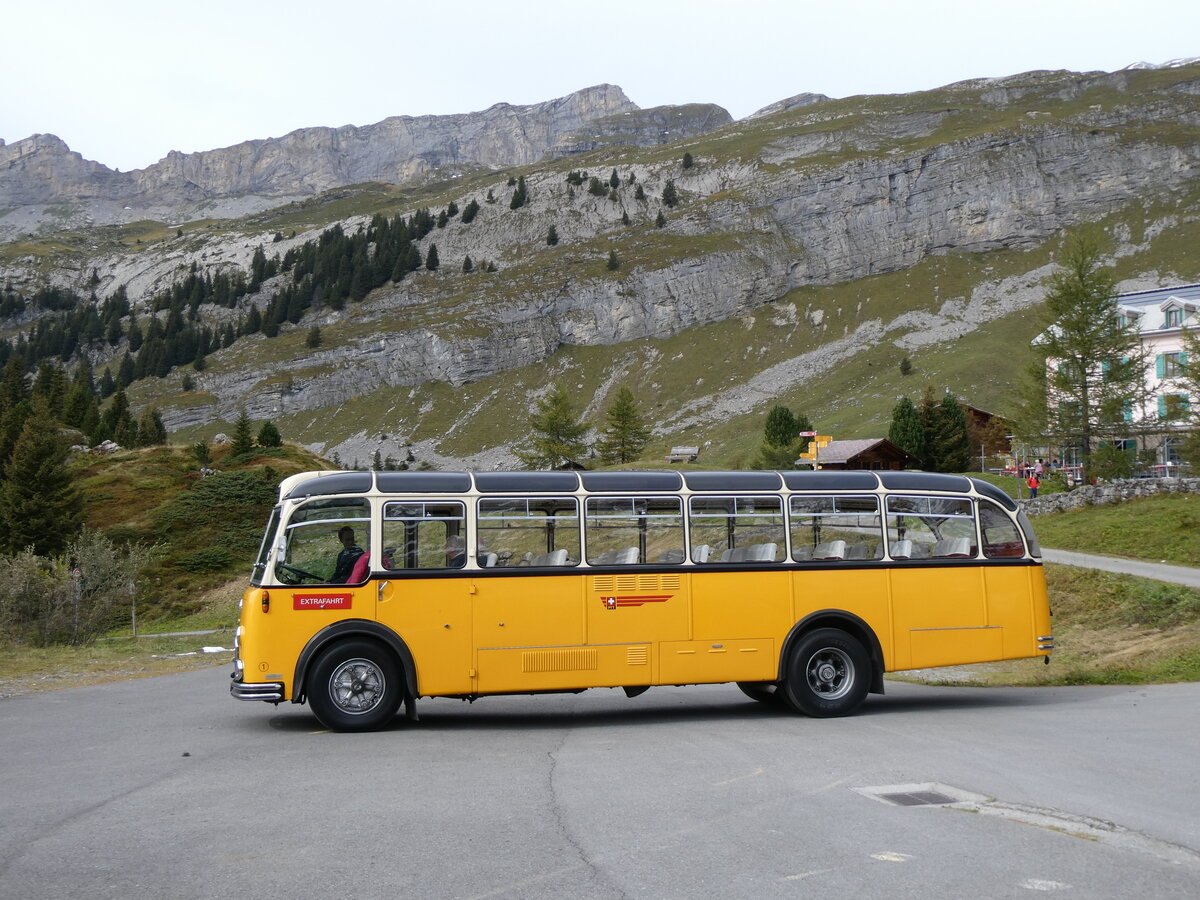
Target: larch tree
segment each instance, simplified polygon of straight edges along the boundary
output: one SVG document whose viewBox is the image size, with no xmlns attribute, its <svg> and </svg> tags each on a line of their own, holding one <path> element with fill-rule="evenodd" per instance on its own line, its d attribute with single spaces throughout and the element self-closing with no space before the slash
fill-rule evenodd
<svg viewBox="0 0 1200 900">
<path fill-rule="evenodd" d="M 1115 306 L 1115 278 L 1111 270 L 1101 266 L 1102 251 L 1095 237 L 1087 233 L 1069 241 L 1060 270 L 1051 277 L 1043 317 L 1044 330 L 1034 342 L 1035 358 L 1021 387 L 1017 428 L 1022 437 L 1031 442 L 1078 450 L 1086 474 L 1092 457 L 1102 441 L 1129 436 L 1135 411 L 1144 405 L 1149 394 L 1145 379 L 1146 357 L 1136 324 L 1120 317 Z"/>
<path fill-rule="evenodd" d="M 556 384 L 549 393 L 538 401 L 536 410 L 529 420 L 530 435 L 527 449 L 517 452 L 517 456 L 528 469 L 555 469 L 571 463 L 579 464 L 587 449 L 585 439 L 588 429 L 579 419 L 564 388 Z"/>
</svg>

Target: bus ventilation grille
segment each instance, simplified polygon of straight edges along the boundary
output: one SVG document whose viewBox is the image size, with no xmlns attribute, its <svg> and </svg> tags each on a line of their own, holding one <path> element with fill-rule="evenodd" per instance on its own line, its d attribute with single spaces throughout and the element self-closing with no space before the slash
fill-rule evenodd
<svg viewBox="0 0 1200 900">
<path fill-rule="evenodd" d="M 546 650 L 528 651 L 523 654 L 523 672 L 535 672 L 594 670 L 598 668 L 598 659 L 596 649 L 563 649 L 561 650 Z"/>
<path fill-rule="evenodd" d="M 644 646 L 632 647 L 627 648 L 627 665 L 646 665 L 648 662 L 648 648 Z"/>
<path fill-rule="evenodd" d="M 592 589 L 597 592 L 628 591 L 640 590 L 645 591 L 676 590 L 680 588 L 681 580 L 679 574 L 631 574 L 593 576 Z"/>
</svg>

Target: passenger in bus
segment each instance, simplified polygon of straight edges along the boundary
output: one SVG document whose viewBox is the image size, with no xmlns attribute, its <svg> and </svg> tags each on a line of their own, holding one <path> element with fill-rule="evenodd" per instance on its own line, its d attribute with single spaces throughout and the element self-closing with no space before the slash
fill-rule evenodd
<svg viewBox="0 0 1200 900">
<path fill-rule="evenodd" d="M 338 537 L 343 546 L 337 557 L 334 571 L 329 580 L 330 584 L 343 584 L 347 583 L 356 562 L 363 554 L 364 550 L 355 543 L 355 532 L 350 526 L 344 526 L 338 530 Z"/>
<path fill-rule="evenodd" d="M 450 535 L 446 538 L 445 547 L 445 551 L 447 559 L 447 567 L 457 568 L 465 565 L 466 557 L 466 545 L 465 538 L 460 535 Z"/>
</svg>

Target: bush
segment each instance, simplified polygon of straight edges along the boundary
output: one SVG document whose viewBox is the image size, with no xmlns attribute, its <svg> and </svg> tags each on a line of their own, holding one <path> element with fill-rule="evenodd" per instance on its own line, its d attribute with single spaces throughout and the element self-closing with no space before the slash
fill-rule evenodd
<svg viewBox="0 0 1200 900">
<path fill-rule="evenodd" d="M 71 542 L 61 555 L 41 557 L 27 551 L 0 559 L 0 633 L 7 639 L 36 646 L 65 643 L 74 644 L 89 643 L 121 622 L 130 609 L 137 589 L 139 572 L 149 564 L 156 551 L 146 546 L 133 546 L 123 551 L 111 540 L 98 532 L 85 530 Z"/>
</svg>

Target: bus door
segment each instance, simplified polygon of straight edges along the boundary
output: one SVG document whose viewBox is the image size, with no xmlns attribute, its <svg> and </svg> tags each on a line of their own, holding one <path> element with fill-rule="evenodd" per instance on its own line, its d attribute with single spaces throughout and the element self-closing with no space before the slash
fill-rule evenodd
<svg viewBox="0 0 1200 900">
<path fill-rule="evenodd" d="M 889 569 L 895 634 L 895 656 L 891 669 L 933 667 L 1001 658 L 1003 647 L 1003 629 L 988 624 L 985 569 L 975 561 L 979 549 L 971 500 L 939 497 L 891 496 L 887 498 L 888 540 L 892 555 L 902 563 Z"/>
<path fill-rule="evenodd" d="M 487 498 L 479 500 L 476 537 L 476 561 L 481 570 L 472 583 L 472 624 L 476 657 L 476 689 L 488 692 L 565 689 L 591 686 L 599 663 L 596 653 L 583 646 L 582 578 L 577 568 L 580 558 L 580 536 L 577 499 L 571 497 Z"/>
<path fill-rule="evenodd" d="M 612 686 L 636 686 L 660 683 L 662 647 L 670 643 L 689 640 L 691 612 L 684 566 L 686 545 L 681 499 L 673 496 L 644 496 L 640 497 L 591 497 L 586 500 L 587 561 L 594 569 L 587 574 L 586 617 L 587 640 L 607 661 L 604 684 Z"/>
<path fill-rule="evenodd" d="M 391 628 L 405 641 L 414 659 L 419 692 L 424 695 L 468 693 L 472 691 L 471 578 L 463 571 L 466 563 L 465 505 L 459 501 L 389 500 L 384 503 L 377 566 L 385 575 L 373 585 L 376 596 L 376 614 L 379 622 Z"/>
</svg>

